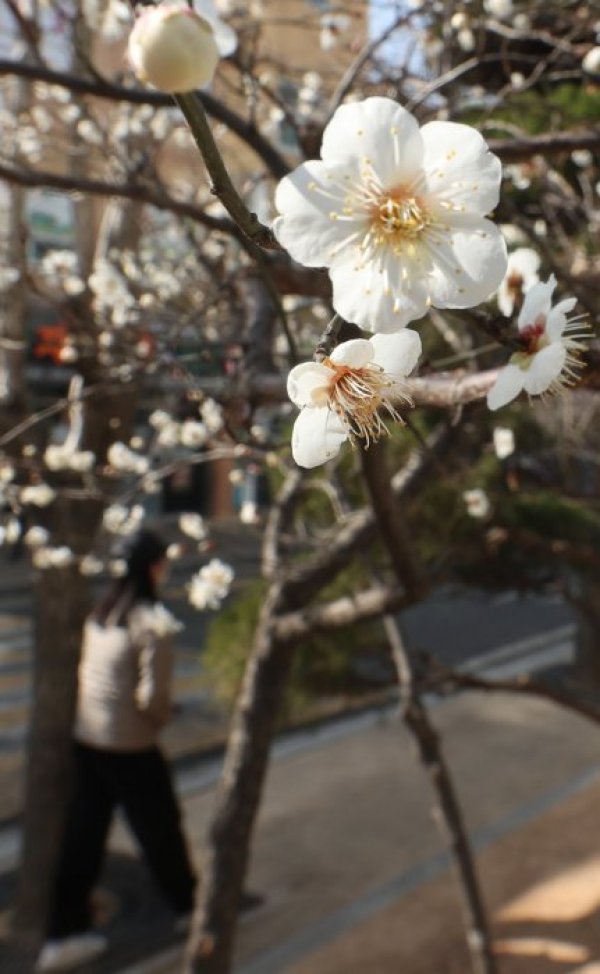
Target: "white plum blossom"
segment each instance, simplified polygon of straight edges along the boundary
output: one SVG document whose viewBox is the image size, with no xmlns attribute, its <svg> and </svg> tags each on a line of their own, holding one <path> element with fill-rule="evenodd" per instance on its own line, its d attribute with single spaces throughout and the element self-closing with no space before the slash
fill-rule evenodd
<svg viewBox="0 0 600 974">
<path fill-rule="evenodd" d="M 470 28 L 466 27 L 457 32 L 456 38 L 458 45 L 463 52 L 470 52 L 474 50 L 476 46 L 476 40 L 474 32 Z"/>
<path fill-rule="evenodd" d="M 20 539 L 22 532 L 21 522 L 15 517 L 11 517 L 4 526 L 3 531 L 4 531 L 3 538 L 4 541 L 9 544 L 14 544 Z"/>
<path fill-rule="evenodd" d="M 149 425 L 158 430 L 169 424 L 172 420 L 171 416 L 164 410 L 157 409 L 152 412 L 148 418 Z"/>
<path fill-rule="evenodd" d="M 99 258 L 95 264 L 93 273 L 88 277 L 88 284 L 95 297 L 95 306 L 98 311 L 109 316 L 113 325 L 121 328 L 135 312 L 135 300 L 130 292 L 126 278 L 105 258 Z"/>
<path fill-rule="evenodd" d="M 8 461 L 5 460 L 0 462 L 0 485 L 6 485 L 14 480 L 16 473 L 14 466 Z"/>
<path fill-rule="evenodd" d="M 319 40 L 320 46 L 323 51 L 330 51 L 338 45 L 342 34 L 348 31 L 351 24 L 351 18 L 345 14 L 325 14 L 320 17 L 320 29 Z"/>
<path fill-rule="evenodd" d="M 214 558 L 193 576 L 188 585 L 188 602 L 198 610 L 213 609 L 218 609 L 228 594 L 234 577 L 234 570 L 220 559 Z"/>
<path fill-rule="evenodd" d="M 31 548 L 36 548 L 47 544 L 50 538 L 50 534 L 48 530 L 38 525 L 35 525 L 28 529 L 23 538 L 24 543 Z"/>
<path fill-rule="evenodd" d="M 170 418 L 168 422 L 161 426 L 158 431 L 157 442 L 160 446 L 170 449 L 174 448 L 179 445 L 180 437 L 180 424 L 176 421 Z"/>
<path fill-rule="evenodd" d="M 312 267 L 328 267 L 333 286 L 333 307 L 342 317 L 372 331 L 391 332 L 425 315 L 429 307 L 464 308 L 479 304 L 498 288 L 506 269 L 506 247 L 500 231 L 485 217 L 498 203 L 502 167 L 479 133 L 468 125 L 433 120 L 420 128 L 416 119 L 393 100 L 377 96 L 339 107 L 324 131 L 320 160 L 307 161 L 279 183 L 274 200 L 279 214 L 272 227 L 279 241 L 299 263 Z"/>
<path fill-rule="evenodd" d="M 125 473 L 130 473 L 143 476 L 149 470 L 149 460 L 132 450 L 125 444 L 121 442 L 114 442 L 109 448 L 107 452 L 107 459 L 110 465 L 117 471 Z"/>
<path fill-rule="evenodd" d="M 208 437 L 208 431 L 205 424 L 191 419 L 187 419 L 182 422 L 179 433 L 181 444 L 190 449 L 197 449 L 205 445 Z"/>
<path fill-rule="evenodd" d="M 45 507 L 52 503 L 56 496 L 56 492 L 45 482 L 28 485 L 23 487 L 20 492 L 20 499 L 24 506 L 28 504 L 39 507 Z"/>
<path fill-rule="evenodd" d="M 480 488 L 474 488 L 463 491 L 463 497 L 468 514 L 473 518 L 482 519 L 486 518 L 489 514 L 491 510 L 491 506 L 489 500 L 485 491 Z"/>
<path fill-rule="evenodd" d="M 200 407 L 200 413 L 202 421 L 210 433 L 215 434 L 222 430 L 224 423 L 222 407 L 213 399 L 207 398 L 202 403 Z"/>
<path fill-rule="evenodd" d="M 199 514 L 188 512 L 180 515 L 178 524 L 181 532 L 196 541 L 203 541 L 207 536 L 207 529 L 205 521 Z"/>
<path fill-rule="evenodd" d="M 497 293 L 497 302 L 501 313 L 509 317 L 514 309 L 516 301 L 520 301 L 524 293 L 539 281 L 540 257 L 536 251 L 528 247 L 520 247 L 509 254 L 506 273 Z"/>
<path fill-rule="evenodd" d="M 94 452 L 86 450 L 79 450 L 66 442 L 63 444 L 50 444 L 46 449 L 44 453 L 44 464 L 52 471 L 70 470 L 81 473 L 88 472 L 94 466 L 96 459 Z"/>
<path fill-rule="evenodd" d="M 495 453 L 498 459 L 504 459 L 513 454 L 515 449 L 515 439 L 513 430 L 508 427 L 495 427 L 493 431 L 493 443 Z"/>
<path fill-rule="evenodd" d="M 114 504 L 106 508 L 103 515 L 103 528 L 110 533 L 126 536 L 134 533 L 140 526 L 144 517 L 144 508 L 140 505 L 135 505 L 130 509 L 124 505 L 118 504 Z"/>
<path fill-rule="evenodd" d="M 595 46 L 588 50 L 582 60 L 582 67 L 584 71 L 590 74 L 600 74 L 600 46 Z"/>
<path fill-rule="evenodd" d="M 40 263 L 40 271 L 49 286 L 62 289 L 68 294 L 72 296 L 82 293 L 85 289 L 85 284 L 79 275 L 79 261 L 77 256 L 73 251 L 65 250 L 51 250 L 46 253 Z"/>
<path fill-rule="evenodd" d="M 87 554 L 79 561 L 79 570 L 82 575 L 86 577 L 91 577 L 100 574 L 104 567 L 103 562 L 93 554 Z"/>
<path fill-rule="evenodd" d="M 488 14 L 501 20 L 509 19 L 513 13 L 513 0 L 484 0 L 484 9 Z"/>
<path fill-rule="evenodd" d="M 54 547 L 39 547 L 34 550 L 32 556 L 33 565 L 38 569 L 45 570 L 52 568 L 66 568 L 73 564 L 75 560 L 75 556 L 72 550 L 65 545 Z"/>
<path fill-rule="evenodd" d="M 111 576 L 117 578 L 123 577 L 127 571 L 127 563 L 125 559 L 121 558 L 117 558 L 110 561 L 108 565 L 108 569 Z"/>
<path fill-rule="evenodd" d="M 287 389 L 289 397 L 301 411 L 295 422 L 292 437 L 292 451 L 295 462 L 300 466 L 310 469 L 336 456 L 345 440 L 362 439 L 367 446 L 387 431 L 379 410 L 385 410 L 392 419 L 401 419 L 392 402 L 402 399 L 411 402 L 405 391 L 404 379 L 414 368 L 421 352 L 421 339 L 413 329 L 403 329 L 393 334 L 376 334 L 370 339 L 355 339 L 341 343 L 322 362 L 307 362 L 294 367 L 288 377 Z"/>
<path fill-rule="evenodd" d="M 530 395 L 540 395 L 546 392 L 555 393 L 574 383 L 582 366 L 579 353 L 585 348 L 580 339 L 587 337 L 580 315 L 570 319 L 566 317 L 576 304 L 576 298 L 567 298 L 552 307 L 552 297 L 557 281 L 553 274 L 547 282 L 541 282 L 535 285 L 527 292 L 518 318 L 519 340 L 520 348 L 511 357 L 508 364 L 501 369 L 495 382 L 488 394 L 487 401 L 490 409 L 495 410 L 514 399 L 524 390 Z"/>
</svg>

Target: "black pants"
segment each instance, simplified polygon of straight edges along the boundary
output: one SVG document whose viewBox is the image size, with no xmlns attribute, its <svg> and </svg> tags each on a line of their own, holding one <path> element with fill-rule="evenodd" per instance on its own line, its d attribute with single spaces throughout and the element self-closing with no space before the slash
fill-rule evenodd
<svg viewBox="0 0 600 974">
<path fill-rule="evenodd" d="M 121 806 L 155 879 L 172 909 L 178 913 L 186 913 L 192 909 L 196 881 L 181 828 L 180 814 L 168 767 L 158 748 L 128 753 L 103 751 L 77 743 L 74 747 L 73 791 L 59 863 L 48 933 L 49 938 L 60 938 L 90 929 L 90 893 L 100 873 L 109 828 L 115 807 Z"/>
</svg>

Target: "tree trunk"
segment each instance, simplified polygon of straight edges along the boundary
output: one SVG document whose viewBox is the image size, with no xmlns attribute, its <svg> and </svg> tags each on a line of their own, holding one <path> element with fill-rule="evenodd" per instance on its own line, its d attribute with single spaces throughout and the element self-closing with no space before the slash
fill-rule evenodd
<svg viewBox="0 0 600 974">
<path fill-rule="evenodd" d="M 202 895 L 187 953 L 185 969 L 190 974 L 227 974 L 231 967 L 238 907 L 250 852 L 251 834 L 261 795 L 269 757 L 269 752 L 283 693 L 293 657 L 292 648 L 279 646 L 274 642 L 272 621 L 276 612 L 281 609 L 281 592 L 277 585 L 272 589 L 257 630 L 242 689 L 236 707 L 203 866 L 203 882 Z"/>
<path fill-rule="evenodd" d="M 76 694 L 76 684 L 82 625 L 89 606 L 89 585 L 76 566 L 38 571 L 34 589 L 34 645 L 32 716 L 27 743 L 26 796 L 23 823 L 23 845 L 13 926 L 17 939 L 26 947 L 36 946 L 43 934 L 66 808 L 70 762 L 70 738 Z M 55 502 L 54 522 L 62 543 L 79 553 L 87 551 L 92 544 L 100 513 L 99 503 L 89 501 L 71 501 L 60 498 Z"/>
</svg>

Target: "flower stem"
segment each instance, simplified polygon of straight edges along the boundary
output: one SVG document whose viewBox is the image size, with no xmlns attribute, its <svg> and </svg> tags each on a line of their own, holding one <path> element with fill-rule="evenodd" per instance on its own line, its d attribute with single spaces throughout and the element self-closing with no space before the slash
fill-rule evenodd
<svg viewBox="0 0 600 974">
<path fill-rule="evenodd" d="M 202 103 L 196 92 L 175 95 L 174 98 L 185 118 L 191 131 L 197 146 L 201 153 L 212 183 L 211 189 L 221 202 L 234 221 L 248 238 L 262 248 L 269 250 L 277 250 L 281 249 L 271 230 L 260 222 L 255 214 L 248 209 L 233 185 L 211 131 Z"/>
</svg>

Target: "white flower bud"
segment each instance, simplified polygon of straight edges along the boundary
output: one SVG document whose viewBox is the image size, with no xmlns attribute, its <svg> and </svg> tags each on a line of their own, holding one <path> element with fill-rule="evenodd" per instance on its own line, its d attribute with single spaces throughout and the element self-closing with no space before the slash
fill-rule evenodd
<svg viewBox="0 0 600 974">
<path fill-rule="evenodd" d="M 185 4 L 164 4 L 157 7 L 146 7 L 137 19 L 129 39 L 128 52 L 130 61 L 139 78 L 150 83 L 161 90 L 173 93 L 190 91 L 203 86 L 211 81 L 219 59 L 219 53 L 212 28 L 210 24 Z"/>
<path fill-rule="evenodd" d="M 582 67 L 585 72 L 592 74 L 596 74 L 600 73 L 600 47 L 597 46 L 590 49 L 583 58 L 582 63 Z"/>
<path fill-rule="evenodd" d="M 54 500 L 56 493 L 49 485 L 44 482 L 29 485 L 22 488 L 20 495 L 21 502 L 25 505 L 30 504 L 39 507 L 46 507 Z"/>
<path fill-rule="evenodd" d="M 102 561 L 92 554 L 88 554 L 81 559 L 79 563 L 79 571 L 83 576 L 90 577 L 100 574 L 102 571 L 104 566 Z"/>
<path fill-rule="evenodd" d="M 24 536 L 24 543 L 29 547 L 33 549 L 48 544 L 50 537 L 48 530 L 40 526 L 36 525 L 31 527 Z"/>
</svg>

